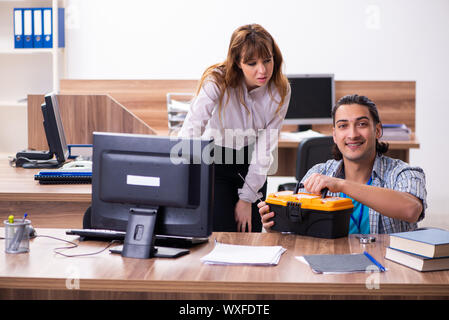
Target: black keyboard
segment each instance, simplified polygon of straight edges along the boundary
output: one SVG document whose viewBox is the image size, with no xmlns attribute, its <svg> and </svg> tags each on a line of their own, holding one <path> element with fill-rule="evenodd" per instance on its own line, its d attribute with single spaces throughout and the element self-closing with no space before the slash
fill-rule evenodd
<svg viewBox="0 0 449 320">
<path fill-rule="evenodd" d="M 84 238 L 83 240 L 124 240 L 126 235 L 126 232 L 120 231 L 101 229 L 72 229 L 66 231 L 67 236 L 68 235 L 77 235 Z"/>
<path fill-rule="evenodd" d="M 92 240 L 105 241 L 120 240 L 124 240 L 127 232 L 121 231 L 110 230 L 104 229 L 71 229 L 66 231 L 66 235 L 77 235 L 83 238 L 82 240 Z M 176 237 L 156 235 L 155 240 L 155 245 L 158 246 L 180 248 L 189 248 L 195 245 L 203 243 L 208 242 L 208 238 L 186 237 Z"/>
</svg>

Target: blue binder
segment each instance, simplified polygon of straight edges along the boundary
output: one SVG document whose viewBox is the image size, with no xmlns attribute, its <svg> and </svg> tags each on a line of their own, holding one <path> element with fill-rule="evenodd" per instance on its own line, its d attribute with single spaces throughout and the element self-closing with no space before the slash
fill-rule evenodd
<svg viewBox="0 0 449 320">
<path fill-rule="evenodd" d="M 53 48 L 53 20 L 52 8 L 42 8 L 43 26 L 43 48 Z M 60 48 L 65 47 L 64 18 L 64 8 L 58 8 L 58 47 Z"/>
<path fill-rule="evenodd" d="M 23 10 L 19 8 L 14 8 L 13 12 L 14 14 L 14 48 L 23 48 Z"/>
<path fill-rule="evenodd" d="M 58 47 L 61 48 L 65 47 L 65 12 L 64 8 L 58 8 Z"/>
<path fill-rule="evenodd" d="M 26 48 L 33 48 L 33 10 L 29 8 L 25 8 L 27 9 L 23 9 L 23 32 L 24 42 L 23 47 Z"/>
<path fill-rule="evenodd" d="M 46 48 L 52 48 L 53 39 L 52 34 L 52 9 L 50 8 L 44 8 L 42 9 L 43 15 L 43 43 L 43 47 Z"/>
<path fill-rule="evenodd" d="M 33 8 L 33 47 L 36 48 L 43 48 L 43 15 L 42 8 Z"/>
</svg>

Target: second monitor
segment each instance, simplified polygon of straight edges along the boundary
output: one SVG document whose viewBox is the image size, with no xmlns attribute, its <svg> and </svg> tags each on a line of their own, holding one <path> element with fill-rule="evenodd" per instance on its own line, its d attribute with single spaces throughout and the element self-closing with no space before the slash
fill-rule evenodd
<svg viewBox="0 0 449 320">
<path fill-rule="evenodd" d="M 289 105 L 284 124 L 293 124 L 302 126 L 304 125 L 309 126 L 315 124 L 331 124 L 332 120 L 331 113 L 332 107 L 335 102 L 335 83 L 333 74 L 299 74 L 295 75 L 287 75 L 291 86 L 291 96 Z"/>
</svg>

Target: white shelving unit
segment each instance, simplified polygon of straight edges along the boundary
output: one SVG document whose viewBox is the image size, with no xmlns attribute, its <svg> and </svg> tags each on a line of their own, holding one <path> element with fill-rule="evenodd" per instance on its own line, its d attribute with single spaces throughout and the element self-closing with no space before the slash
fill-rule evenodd
<svg viewBox="0 0 449 320">
<path fill-rule="evenodd" d="M 28 94 L 43 94 L 52 91 L 59 92 L 59 79 L 64 76 L 65 65 L 64 48 L 58 48 L 58 23 L 57 10 L 60 5 L 64 5 L 63 1 L 53 0 L 0 0 L 0 107 L 26 106 L 26 98 Z M 13 9 L 20 7 L 26 8 L 39 7 L 53 7 L 53 48 L 43 49 L 14 49 Z"/>
<path fill-rule="evenodd" d="M 0 0 L 0 151 L 13 154 L 21 149 L 25 149 L 28 145 L 27 126 L 27 94 L 44 94 L 52 91 L 59 92 L 59 80 L 64 77 L 65 69 L 65 57 L 64 48 L 58 48 L 58 19 L 57 15 L 59 7 L 65 6 L 65 1 L 61 0 Z M 53 48 L 31 49 L 14 49 L 14 31 L 13 8 L 32 8 L 35 7 L 53 7 Z"/>
</svg>

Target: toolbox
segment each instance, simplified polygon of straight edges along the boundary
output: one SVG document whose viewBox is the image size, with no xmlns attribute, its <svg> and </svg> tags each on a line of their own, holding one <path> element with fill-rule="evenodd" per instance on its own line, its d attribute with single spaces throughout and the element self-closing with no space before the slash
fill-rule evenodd
<svg viewBox="0 0 449 320">
<path fill-rule="evenodd" d="M 348 236 L 350 217 L 353 211 L 353 204 L 351 199 L 347 198 L 329 196 L 324 198 L 316 195 L 305 193 L 300 193 L 294 194 L 290 190 L 269 194 L 265 201 L 274 213 L 272 230 L 322 238 L 336 238 Z"/>
</svg>

